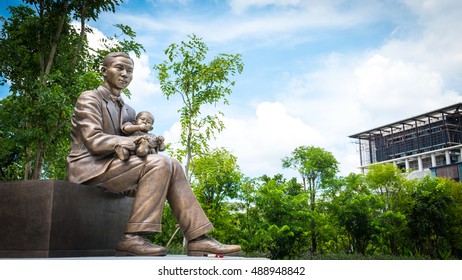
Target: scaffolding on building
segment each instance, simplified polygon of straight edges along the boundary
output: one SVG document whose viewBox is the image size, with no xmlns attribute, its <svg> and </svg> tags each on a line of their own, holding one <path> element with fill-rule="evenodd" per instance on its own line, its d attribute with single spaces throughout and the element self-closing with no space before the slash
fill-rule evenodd
<svg viewBox="0 0 462 280">
<path fill-rule="evenodd" d="M 411 168 L 422 164 L 426 167 L 438 166 L 455 162 L 460 161 L 460 157 L 462 141 L 462 103 L 458 103 L 453 105 L 420 115 L 386 125 L 349 136 L 351 138 L 356 139 L 359 145 L 360 163 L 362 168 L 372 164 L 391 161 L 403 165 L 415 164 Z M 419 158 L 420 162 L 415 161 L 409 161 L 409 159 L 415 159 Z M 437 151 L 445 151 L 438 155 Z M 406 165 L 406 170 L 410 167 Z M 450 147 L 454 147 L 453 151 Z M 421 157 L 421 155 L 429 155 Z"/>
</svg>

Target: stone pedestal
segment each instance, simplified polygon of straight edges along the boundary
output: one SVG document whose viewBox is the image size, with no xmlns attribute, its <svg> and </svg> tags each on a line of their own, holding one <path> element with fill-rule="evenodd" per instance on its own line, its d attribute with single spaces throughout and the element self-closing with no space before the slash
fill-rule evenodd
<svg viewBox="0 0 462 280">
<path fill-rule="evenodd" d="M 133 204 L 133 198 L 123 197 L 107 194 L 95 187 L 71 183 L 60 180 L 32 180 L 30 181 L 22 181 L 0 182 L 0 258 L 35 258 L 58 257 L 109 256 L 114 255 L 117 241 L 121 238 Z"/>
</svg>

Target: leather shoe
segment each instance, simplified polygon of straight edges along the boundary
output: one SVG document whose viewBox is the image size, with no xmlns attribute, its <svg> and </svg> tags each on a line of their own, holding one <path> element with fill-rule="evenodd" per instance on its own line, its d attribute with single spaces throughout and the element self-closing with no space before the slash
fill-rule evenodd
<svg viewBox="0 0 462 280">
<path fill-rule="evenodd" d="M 228 245 L 222 244 L 213 238 L 208 236 L 202 238 L 198 238 L 188 242 L 187 249 L 188 247 L 188 256 L 206 256 L 209 254 L 230 255 L 238 255 L 241 251 L 241 247 L 237 245 Z"/>
<path fill-rule="evenodd" d="M 160 246 L 152 244 L 146 237 L 140 235 L 134 234 L 125 234 L 122 239 L 118 243 L 116 247 L 116 256 L 163 256 L 167 255 L 167 251 L 165 247 Z"/>
</svg>

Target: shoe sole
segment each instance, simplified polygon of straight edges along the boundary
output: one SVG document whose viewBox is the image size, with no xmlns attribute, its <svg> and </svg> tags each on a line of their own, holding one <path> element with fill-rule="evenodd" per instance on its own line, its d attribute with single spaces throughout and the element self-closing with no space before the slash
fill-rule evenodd
<svg viewBox="0 0 462 280">
<path fill-rule="evenodd" d="M 115 253 L 115 256 L 165 256 L 168 254 L 165 252 L 161 252 L 149 254 L 142 254 L 144 255 L 137 254 L 127 251 L 118 251 L 118 249 Z"/>
<path fill-rule="evenodd" d="M 241 250 L 239 251 L 227 253 L 217 253 L 205 251 L 188 251 L 187 256 L 204 257 L 206 257 L 210 255 L 214 255 L 229 256 L 233 256 L 238 255 L 242 252 Z"/>
</svg>

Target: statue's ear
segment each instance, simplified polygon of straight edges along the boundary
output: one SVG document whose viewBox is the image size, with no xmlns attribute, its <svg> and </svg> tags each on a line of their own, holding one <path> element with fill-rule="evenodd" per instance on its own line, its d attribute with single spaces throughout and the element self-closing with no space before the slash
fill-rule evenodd
<svg viewBox="0 0 462 280">
<path fill-rule="evenodd" d="M 101 68 L 101 73 L 105 78 L 107 74 L 107 67 L 103 66 Z"/>
</svg>

